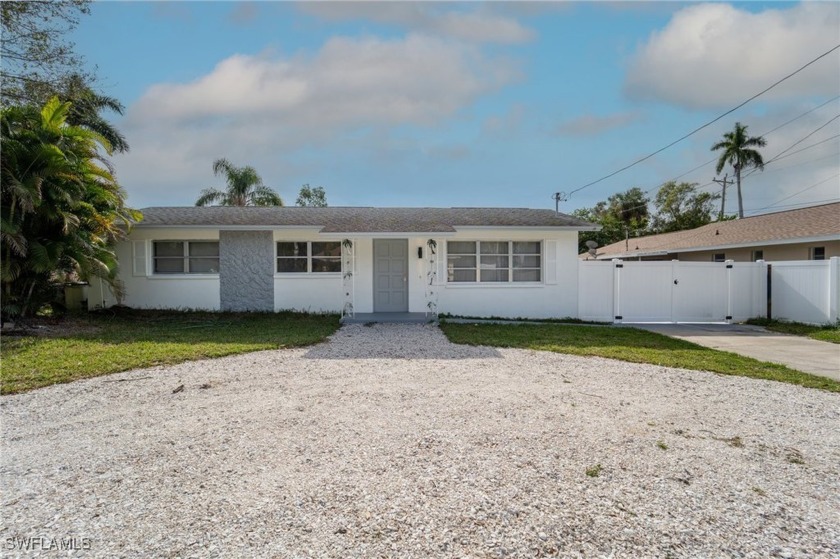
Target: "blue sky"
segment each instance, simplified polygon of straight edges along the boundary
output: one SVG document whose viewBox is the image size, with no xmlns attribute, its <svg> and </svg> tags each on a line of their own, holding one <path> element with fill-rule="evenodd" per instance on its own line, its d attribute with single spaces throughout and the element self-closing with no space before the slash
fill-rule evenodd
<svg viewBox="0 0 840 559">
<path fill-rule="evenodd" d="M 126 115 L 113 117 L 131 145 L 131 152 L 113 159 L 132 206 L 192 205 L 203 187 L 224 185 L 210 170 L 216 157 L 255 167 L 265 182 L 292 204 L 301 185 L 324 186 L 330 205 L 553 207 L 552 192 L 572 191 L 665 145 L 743 101 L 840 42 L 840 4 L 834 3 L 478 3 L 98 2 L 72 35 L 78 50 L 97 71 L 101 89 L 125 103 Z M 592 204 L 636 185 L 655 194 L 656 186 L 713 158 L 709 147 L 739 120 L 759 135 L 827 101 L 825 106 L 766 136 L 765 159 L 769 159 L 840 113 L 840 50 L 835 52 L 733 114 L 643 164 L 573 194 L 561 207 L 565 212 Z M 840 198 L 840 142 L 840 118 L 796 147 L 809 148 L 772 164 L 744 181 L 745 210 L 761 212 Z M 710 164 L 680 178 L 716 190 L 714 166 Z"/>
</svg>

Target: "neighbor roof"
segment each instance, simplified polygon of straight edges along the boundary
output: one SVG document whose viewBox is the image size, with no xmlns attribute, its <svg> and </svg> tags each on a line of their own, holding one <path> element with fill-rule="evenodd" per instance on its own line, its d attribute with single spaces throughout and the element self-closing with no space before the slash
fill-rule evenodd
<svg viewBox="0 0 840 559">
<path fill-rule="evenodd" d="M 547 209 L 501 208 L 383 208 L 361 207 L 152 207 L 141 210 L 144 217 L 137 227 L 176 227 L 180 226 L 237 227 L 318 227 L 322 233 L 414 233 L 455 232 L 457 227 L 559 227 L 593 231 L 597 226 L 579 219 Z"/>
<path fill-rule="evenodd" d="M 664 254 L 746 246 L 761 246 L 790 243 L 812 239 L 840 239 L 840 202 L 755 216 L 730 221 L 716 222 L 689 230 L 629 239 L 629 245 L 623 240 L 597 249 L 597 258 L 617 258 Z"/>
</svg>

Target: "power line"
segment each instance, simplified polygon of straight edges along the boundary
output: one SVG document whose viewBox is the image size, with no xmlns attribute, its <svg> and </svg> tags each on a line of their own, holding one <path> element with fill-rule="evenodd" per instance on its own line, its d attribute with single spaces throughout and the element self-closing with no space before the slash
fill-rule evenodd
<svg viewBox="0 0 840 559">
<path fill-rule="evenodd" d="M 787 154 L 781 157 L 777 157 L 776 161 L 789 157 L 796 154 L 818 146 L 824 143 L 839 138 L 840 134 L 836 134 L 830 137 L 795 151 Z"/>
<path fill-rule="evenodd" d="M 637 160 L 632 163 L 598 179 L 590 182 L 580 187 L 569 192 L 569 195 L 573 194 L 618 174 L 638 164 L 651 158 L 716 122 L 747 104 L 765 93 L 769 91 L 806 68 L 840 48 L 840 43 L 791 73 L 785 76 L 762 91 L 749 98 L 738 105 L 669 144 Z"/>
<path fill-rule="evenodd" d="M 821 185 L 835 178 L 840 177 L 840 173 L 837 174 L 822 180 L 808 187 L 774 202 L 773 204 L 760 208 L 750 211 L 759 211 L 770 208 L 775 207 L 781 202 L 782 202 L 799 195 L 811 189 Z"/>
<path fill-rule="evenodd" d="M 817 110 L 838 99 L 840 99 L 840 94 L 816 107 L 813 108 L 803 113 L 798 116 L 793 118 L 771 130 L 759 135 L 764 136 L 771 134 L 776 131 L 791 123 L 800 118 Z"/>
<path fill-rule="evenodd" d="M 830 203 L 835 203 L 840 202 L 840 198 L 831 198 L 791 204 L 769 206 L 761 209 L 778 208 L 787 208 L 810 207 Z M 745 212 L 756 212 L 761 210 L 745 210 Z M 767 215 L 765 214 L 755 214 L 748 217 L 754 217 L 758 215 Z M 777 212 L 766 212 L 767 214 L 774 213 L 779 213 Z"/>
<path fill-rule="evenodd" d="M 775 156 L 764 163 L 763 166 L 766 166 L 782 158 L 783 153 L 784 154 L 794 147 L 815 134 L 827 126 L 832 122 L 840 118 L 840 114 L 836 115 L 825 123 L 812 131 L 786 148 Z M 759 168 L 755 166 L 752 170 L 742 177 L 742 180 L 750 176 L 759 170 Z M 817 143 L 812 145 L 818 145 Z"/>
<path fill-rule="evenodd" d="M 794 117 L 770 130 L 758 135 L 767 136 L 805 116 L 823 107 L 833 101 L 840 99 L 840 94 L 831 99 Z M 716 156 L 711 159 L 683 173 L 652 187 L 644 192 L 644 194 L 649 194 L 654 191 L 660 189 L 669 182 L 677 180 L 704 167 L 720 159 Z M 810 149 L 830 140 L 840 136 L 840 134 L 829 138 L 787 154 L 781 157 L 774 158 L 777 160 L 786 158 L 800 152 Z M 564 193 L 555 193 L 550 197 L 556 201 L 559 194 L 562 196 L 561 201 L 567 201 L 569 196 Z M 706 187 L 715 184 L 714 178 L 713 180 L 702 185 L 696 186 L 697 190 L 701 190 Z M 635 206 L 621 211 L 622 214 L 641 208 L 643 206 Z M 743 180 L 751 174 L 750 172 L 741 179 Z"/>
<path fill-rule="evenodd" d="M 790 165 L 786 167 L 772 169 L 772 170 L 763 172 L 762 175 L 764 175 L 777 172 L 784 171 L 812 163 L 832 158 L 840 160 L 840 153 L 831 153 L 831 154 L 813 159 Z"/>
<path fill-rule="evenodd" d="M 772 158 L 764 164 L 770 163 L 778 159 L 785 153 L 797 145 L 813 135 L 827 126 L 832 122 L 840 118 L 840 114 L 838 114 L 821 126 L 814 130 L 806 136 L 795 142 L 790 146 Z"/>
</svg>

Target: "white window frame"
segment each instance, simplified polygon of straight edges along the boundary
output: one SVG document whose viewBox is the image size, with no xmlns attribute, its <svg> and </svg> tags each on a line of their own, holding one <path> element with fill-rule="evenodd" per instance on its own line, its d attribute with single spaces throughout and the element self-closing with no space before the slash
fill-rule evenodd
<svg viewBox="0 0 840 559">
<path fill-rule="evenodd" d="M 305 277 L 309 276 L 322 277 L 332 277 L 341 275 L 341 269 L 334 272 L 327 272 L 313 271 L 312 262 L 313 258 L 337 261 L 341 267 L 342 261 L 341 252 L 336 256 L 321 256 L 313 257 L 312 248 L 312 243 L 335 243 L 339 245 L 339 252 L 341 245 L 341 241 L 337 240 L 321 240 L 309 241 L 281 239 L 275 241 L 275 275 L 286 277 Z M 279 256 L 278 251 L 280 243 L 295 243 L 306 244 L 307 250 L 306 256 Z M 279 271 L 279 263 L 280 259 L 295 259 L 306 260 L 306 271 L 294 272 L 296 271 Z"/>
<path fill-rule="evenodd" d="M 199 256 L 190 256 L 189 246 L 193 243 L 214 243 L 218 246 L 220 241 L 213 239 L 193 239 L 189 240 L 179 239 L 155 239 L 150 241 L 151 245 L 151 275 L 163 277 L 188 276 L 218 276 L 220 271 L 210 272 L 190 272 L 190 259 L 213 259 L 215 257 Z M 158 257 L 156 253 L 156 243 L 182 243 L 183 252 L 181 257 Z M 170 260 L 182 260 L 183 264 L 181 272 L 158 272 L 156 262 L 158 258 Z M 221 258 L 219 253 L 215 258 L 219 260 L 219 266 L 216 267 L 220 269 Z"/>
<path fill-rule="evenodd" d="M 447 285 L 456 286 L 480 285 L 487 286 L 514 286 L 542 285 L 545 281 L 545 269 L 546 255 L 545 244 L 542 240 L 532 239 L 515 240 L 511 239 L 486 239 L 482 240 L 474 239 L 448 239 L 446 243 L 446 257 L 444 261 L 446 267 L 445 280 Z M 507 243 L 508 247 L 507 255 L 486 254 L 482 256 L 507 256 L 508 260 L 508 279 L 504 281 L 481 281 L 481 242 L 490 243 Z M 450 254 L 449 245 L 453 242 L 475 243 L 475 253 L 452 253 L 456 255 L 472 255 L 476 258 L 475 281 L 455 281 L 450 279 L 449 258 Z M 540 260 L 540 267 L 514 267 L 514 260 L 515 256 L 538 256 Z M 536 243 L 539 247 L 539 253 L 532 253 L 522 254 L 514 253 L 514 243 Z M 518 270 L 538 270 L 540 280 L 514 280 L 514 272 Z M 474 268 L 462 268 L 471 270 Z"/>
</svg>

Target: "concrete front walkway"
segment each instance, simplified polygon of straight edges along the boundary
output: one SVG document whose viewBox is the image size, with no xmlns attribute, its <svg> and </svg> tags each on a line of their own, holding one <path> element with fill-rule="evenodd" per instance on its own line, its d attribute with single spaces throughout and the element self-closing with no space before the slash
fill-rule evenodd
<svg viewBox="0 0 840 559">
<path fill-rule="evenodd" d="M 775 333 L 756 326 L 733 324 L 627 324 L 631 326 L 644 329 L 684 340 L 715 349 L 736 353 L 764 361 L 780 363 L 800 371 L 830 378 L 840 381 L 840 345 L 815 340 L 805 337 Z"/>
</svg>

